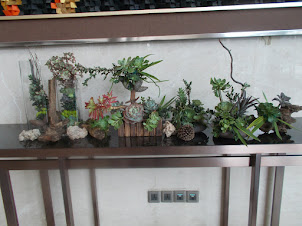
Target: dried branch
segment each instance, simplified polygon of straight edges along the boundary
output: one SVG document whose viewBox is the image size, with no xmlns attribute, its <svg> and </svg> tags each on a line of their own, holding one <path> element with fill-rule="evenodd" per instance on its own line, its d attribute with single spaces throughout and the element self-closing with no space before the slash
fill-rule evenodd
<svg viewBox="0 0 302 226">
<path fill-rule="evenodd" d="M 223 48 L 227 50 L 230 56 L 231 60 L 231 65 L 230 65 L 231 67 L 230 76 L 233 81 L 234 82 L 241 85 L 243 88 L 244 86 L 244 84 L 240 82 L 235 80 L 233 77 L 233 58 L 230 50 L 222 43 L 220 39 L 219 40 L 219 41 Z"/>
</svg>

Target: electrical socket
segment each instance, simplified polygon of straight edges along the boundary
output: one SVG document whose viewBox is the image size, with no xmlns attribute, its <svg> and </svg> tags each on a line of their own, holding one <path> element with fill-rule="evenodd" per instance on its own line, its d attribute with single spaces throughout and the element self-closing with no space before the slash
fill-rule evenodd
<svg viewBox="0 0 302 226">
<path fill-rule="evenodd" d="M 161 202 L 164 202 L 169 203 L 173 202 L 173 191 L 161 191 Z"/>
<path fill-rule="evenodd" d="M 186 192 L 184 191 L 174 191 L 174 202 L 186 202 Z"/>
<path fill-rule="evenodd" d="M 186 191 L 186 199 L 187 199 L 186 201 L 190 203 L 198 203 L 199 201 L 199 191 Z"/>
<path fill-rule="evenodd" d="M 151 203 L 159 203 L 160 201 L 160 191 L 148 191 L 148 202 Z"/>
</svg>

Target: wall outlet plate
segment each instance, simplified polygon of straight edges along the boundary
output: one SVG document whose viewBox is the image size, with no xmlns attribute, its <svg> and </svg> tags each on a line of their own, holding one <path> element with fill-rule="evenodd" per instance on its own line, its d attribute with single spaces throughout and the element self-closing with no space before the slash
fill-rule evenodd
<svg viewBox="0 0 302 226">
<path fill-rule="evenodd" d="M 174 198 L 174 202 L 186 202 L 186 192 L 184 191 L 175 191 L 173 192 Z"/>
<path fill-rule="evenodd" d="M 164 202 L 169 203 L 173 202 L 173 191 L 161 191 L 161 202 Z"/>
<path fill-rule="evenodd" d="M 159 203 L 160 201 L 160 191 L 148 191 L 148 202 L 151 203 Z"/>
<path fill-rule="evenodd" d="M 190 203 L 195 203 L 199 202 L 199 191 L 186 191 L 186 201 Z"/>
</svg>

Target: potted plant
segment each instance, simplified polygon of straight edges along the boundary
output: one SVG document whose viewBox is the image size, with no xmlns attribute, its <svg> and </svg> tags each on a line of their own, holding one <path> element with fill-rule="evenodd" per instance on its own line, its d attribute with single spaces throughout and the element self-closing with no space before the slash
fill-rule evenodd
<svg viewBox="0 0 302 226">
<path fill-rule="evenodd" d="M 207 114 L 205 110 L 201 101 L 199 100 L 191 100 L 191 88 L 192 82 L 188 83 L 185 79 L 183 81 L 185 85 L 185 89 L 179 88 L 177 96 L 175 102 L 175 106 L 172 110 L 173 114 L 172 123 L 178 131 L 183 127 L 185 127 L 184 136 L 189 132 L 188 137 L 194 138 L 194 133 L 203 131 L 207 126 Z M 180 136 L 181 139 L 185 137 L 182 136 Z"/>
<path fill-rule="evenodd" d="M 220 101 L 212 112 L 214 117 L 213 122 L 213 136 L 216 137 L 228 138 L 237 140 L 239 139 L 242 143 L 246 145 L 246 142 L 244 138 L 247 135 L 254 139 L 259 140 L 246 128 L 253 117 L 246 115 L 247 108 L 248 109 L 256 104 L 254 99 L 251 97 L 246 97 L 246 91 L 245 91 L 248 86 L 247 84 L 242 85 L 241 94 L 234 92 L 234 88 L 224 79 L 219 79 L 213 78 L 210 83 L 212 84 L 212 89 L 216 97 L 218 97 Z M 226 96 L 226 99 L 223 98 L 223 92 Z"/>
<path fill-rule="evenodd" d="M 150 97 L 149 96 L 146 100 L 144 97 L 141 97 L 141 104 L 143 105 L 144 109 L 144 119 L 143 126 L 144 124 L 144 129 L 150 132 L 157 128 L 161 123 L 162 125 L 162 120 L 169 118 L 170 118 L 170 114 L 172 109 L 172 106 L 171 106 L 175 99 L 174 97 L 165 103 L 165 100 L 166 96 L 164 96 L 161 100 L 159 104 L 158 104 Z"/>
<path fill-rule="evenodd" d="M 241 88 L 240 93 L 236 93 L 232 85 L 224 79 L 211 78 L 210 83 L 215 96 L 219 98 L 219 102 L 215 109 L 212 113 L 214 117 L 213 122 L 213 136 L 218 137 L 229 138 L 237 140 L 239 139 L 243 144 L 247 145 L 247 144 L 244 138 L 247 135 L 256 140 L 260 140 L 251 133 L 247 128 L 252 117 L 245 114 L 248 109 L 256 104 L 256 99 L 250 96 L 247 98 L 246 89 L 250 86 L 246 83 L 242 83 L 234 79 L 233 74 L 233 58 L 231 53 L 229 49 L 219 40 L 220 43 L 224 49 L 226 49 L 231 59 L 231 65 L 230 77 L 234 83 L 240 84 Z"/>
<path fill-rule="evenodd" d="M 111 92 L 103 95 L 97 99 L 97 102 L 95 102 L 92 96 L 89 101 L 85 103 L 85 108 L 89 110 L 89 119 L 86 123 L 86 127 L 88 131 L 91 136 L 100 140 L 104 139 L 107 136 L 110 126 L 113 126 L 116 130 L 122 125 L 122 121 L 123 117 L 121 113 L 118 109 L 120 108 L 113 105 L 117 103 L 116 98 L 112 94 L 112 90 Z M 105 115 L 113 110 L 117 110 L 110 115 Z"/>
<path fill-rule="evenodd" d="M 258 112 L 258 117 L 250 124 L 248 128 L 253 128 L 252 133 L 259 129 L 264 132 L 267 133 L 272 130 L 274 130 L 277 136 L 282 140 L 282 136 L 280 134 L 280 128 L 282 132 L 286 132 L 288 128 L 295 128 L 289 124 L 296 120 L 290 116 L 292 112 L 296 112 L 302 109 L 300 106 L 295 105 L 291 105 L 289 102 L 290 98 L 286 96 L 282 92 L 278 97 L 273 99 L 279 101 L 279 105 L 274 107 L 273 103 L 269 102 L 268 101 L 265 94 L 263 93 L 266 102 L 261 102 L 256 108 L 257 114 Z"/>
<path fill-rule="evenodd" d="M 157 64 L 162 61 L 151 62 L 146 59 L 149 55 L 142 57 L 137 56 L 133 58 L 130 57 L 126 59 L 119 60 L 117 64 L 113 64 L 113 68 L 103 68 L 99 67 L 91 68 L 87 68 L 81 65 L 77 65 L 81 73 L 89 73 L 89 77 L 84 81 L 83 85 L 87 85 L 89 80 L 96 77 L 97 73 L 103 75 L 105 80 L 110 75 L 110 80 L 112 84 L 116 84 L 121 82 L 125 88 L 131 91 L 130 100 L 125 103 L 130 103 L 130 105 L 124 106 L 123 116 L 124 124 L 119 131 L 119 136 L 142 136 L 146 135 L 149 136 L 149 133 L 145 132 L 143 130 L 143 126 L 142 122 L 144 118 L 144 107 L 141 103 L 137 103 L 138 97 L 136 97 L 136 92 L 141 92 L 145 91 L 148 87 L 143 86 L 143 82 L 152 83 L 159 87 L 156 83 L 163 82 L 153 75 L 145 72 L 146 69 Z M 155 127 L 155 122 L 159 122 L 159 116 L 155 113 L 153 113 L 152 116 L 147 123 L 149 126 L 145 127 L 149 129 Z M 157 130 L 159 133 L 150 133 L 152 135 L 161 135 L 161 130 Z"/>
</svg>

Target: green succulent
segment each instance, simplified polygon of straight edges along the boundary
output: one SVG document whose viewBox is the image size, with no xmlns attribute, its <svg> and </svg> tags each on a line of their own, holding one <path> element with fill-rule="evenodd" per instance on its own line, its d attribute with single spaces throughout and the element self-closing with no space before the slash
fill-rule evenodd
<svg viewBox="0 0 302 226">
<path fill-rule="evenodd" d="M 90 127 L 93 128 L 99 128 L 99 129 L 104 131 L 107 132 L 109 131 L 109 121 L 110 117 L 108 115 L 103 118 L 100 117 L 99 120 L 91 120 Z"/>
<path fill-rule="evenodd" d="M 148 97 L 146 101 L 146 99 L 142 97 L 143 98 L 141 98 L 144 109 L 145 114 L 149 116 L 149 114 L 153 113 L 152 112 L 157 110 L 159 106 L 155 101 L 156 100 L 154 100 L 149 97 Z"/>
<path fill-rule="evenodd" d="M 194 100 L 190 101 L 191 83 L 192 85 L 191 81 L 189 84 L 188 82 L 184 80 L 184 83 L 186 87 L 186 90 L 179 88 L 177 96 L 175 102 L 175 108 L 172 109 L 173 115 L 172 119 L 172 123 L 178 130 L 181 126 L 185 125 L 190 124 L 188 125 L 194 126 L 194 124 L 205 124 L 206 114 L 206 113 L 200 100 Z"/>
<path fill-rule="evenodd" d="M 149 131 L 151 131 L 156 128 L 157 128 L 158 124 L 161 119 L 161 118 L 158 113 L 158 112 L 155 111 L 153 112 L 148 116 L 150 117 L 146 120 L 147 121 L 143 123 L 145 129 Z"/>
<path fill-rule="evenodd" d="M 214 92 L 215 96 L 219 98 L 221 103 L 223 100 L 222 96 L 222 92 L 226 92 L 232 87 L 229 83 L 228 81 L 227 83 L 225 79 L 221 79 L 211 78 L 210 83 L 212 85 L 212 89 Z"/>
<path fill-rule="evenodd" d="M 111 115 L 111 117 L 108 121 L 109 124 L 114 127 L 115 130 L 119 129 L 123 123 L 123 117 L 120 111 L 119 111 L 115 112 L 115 113 Z"/>
</svg>

